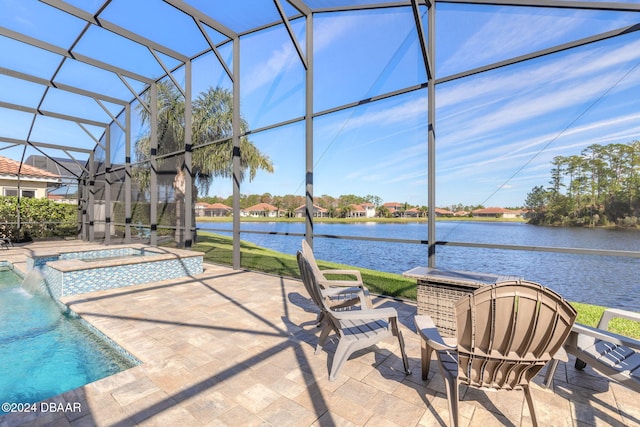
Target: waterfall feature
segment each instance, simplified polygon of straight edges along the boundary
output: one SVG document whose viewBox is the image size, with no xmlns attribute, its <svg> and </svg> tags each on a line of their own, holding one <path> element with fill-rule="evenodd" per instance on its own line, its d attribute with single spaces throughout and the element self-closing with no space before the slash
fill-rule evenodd
<svg viewBox="0 0 640 427">
<path fill-rule="evenodd" d="M 33 294 L 42 295 L 51 295 L 45 283 L 45 279 L 43 274 L 40 268 L 32 268 L 26 275 L 23 280 L 21 284 L 22 288 Z"/>
</svg>

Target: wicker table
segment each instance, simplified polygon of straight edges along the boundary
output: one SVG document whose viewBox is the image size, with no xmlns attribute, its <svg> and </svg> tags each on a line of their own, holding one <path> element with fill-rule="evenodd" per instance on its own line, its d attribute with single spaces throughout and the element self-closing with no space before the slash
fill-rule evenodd
<svg viewBox="0 0 640 427">
<path fill-rule="evenodd" d="M 512 276 L 503 276 L 492 274 L 439 269 L 428 267 L 417 267 L 404 273 L 403 276 L 417 279 L 417 314 L 427 314 L 432 318 L 440 333 L 446 337 L 454 337 L 456 332 L 456 321 L 454 313 L 454 304 L 462 297 L 471 293 L 482 286 L 494 284 L 502 281 L 513 280 L 520 281 L 522 277 Z"/>
</svg>

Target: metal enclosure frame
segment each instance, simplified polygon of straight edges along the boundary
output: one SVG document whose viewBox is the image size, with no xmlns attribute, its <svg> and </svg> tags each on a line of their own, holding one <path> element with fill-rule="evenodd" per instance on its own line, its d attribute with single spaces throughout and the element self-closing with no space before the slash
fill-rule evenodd
<svg viewBox="0 0 640 427">
<path fill-rule="evenodd" d="M 439 84 L 455 80 L 603 40 L 638 31 L 640 23 L 560 45 L 448 76 L 438 77 L 435 70 L 436 12 L 437 4 L 460 4 L 640 12 L 640 3 L 621 3 L 547 0 L 410 0 L 320 8 L 313 8 L 303 0 L 273 0 L 273 7 L 277 10 L 280 20 L 243 32 L 238 32 L 218 22 L 215 18 L 181 0 L 163 0 L 178 13 L 185 14 L 196 23 L 209 48 L 190 57 L 104 19 L 101 15 L 110 3 L 106 1 L 95 16 L 60 0 L 40 0 L 45 4 L 84 21 L 85 27 L 68 50 L 0 26 L 0 35 L 60 55 L 63 59 L 56 72 L 48 79 L 1 67 L 0 73 L 47 87 L 37 109 L 0 101 L 0 107 L 73 122 L 90 134 L 84 126 L 97 126 L 104 129 L 104 136 L 97 141 L 93 150 L 34 141 L 28 136 L 24 141 L 0 135 L 0 143 L 60 150 L 72 157 L 74 152 L 89 154 L 89 161 L 82 176 L 77 176 L 80 188 L 78 201 L 80 230 L 79 235 L 84 240 L 95 240 L 94 225 L 95 179 L 104 179 L 106 204 L 105 228 L 113 224 L 113 213 L 109 211 L 110 191 L 116 171 L 124 169 L 125 207 L 125 242 L 130 242 L 132 235 L 132 212 L 131 105 L 136 100 L 151 116 L 150 175 L 150 242 L 157 245 L 158 159 L 183 155 L 185 174 L 185 207 L 194 204 L 192 189 L 193 181 L 191 127 L 185 126 L 184 149 L 176 153 L 158 155 L 157 114 L 157 83 L 164 78 L 172 80 L 185 99 L 185 122 L 190 124 L 192 112 L 192 60 L 208 52 L 213 52 L 229 77 L 233 86 L 233 252 L 233 268 L 240 269 L 240 140 L 241 136 L 240 119 L 240 38 L 273 26 L 284 26 L 304 68 L 305 78 L 305 116 L 257 129 L 251 129 L 253 133 L 298 122 L 305 122 L 305 237 L 311 245 L 314 237 L 330 237 L 315 234 L 313 217 L 314 179 L 313 141 L 314 119 L 364 103 L 383 99 L 426 88 L 428 95 L 428 157 L 425 162 L 428 175 L 428 218 L 435 218 L 436 198 L 436 91 Z M 427 79 L 422 84 L 322 111 L 314 111 L 314 18 L 315 14 L 378 8 L 411 8 Z M 159 76 L 147 76 L 77 53 L 73 49 L 93 25 L 147 48 L 165 72 Z M 56 74 L 64 62 L 69 60 L 78 61 L 109 72 L 117 76 L 131 92 L 131 99 L 122 99 L 106 93 L 98 93 L 56 81 Z M 112 119 L 111 123 L 92 121 L 40 108 L 48 91 L 53 88 L 92 98 Z M 524 246 L 437 242 L 435 221 L 428 221 L 428 242 L 410 241 L 428 244 L 428 265 L 435 268 L 436 246 L 444 244 L 473 247 L 477 246 L 513 250 L 533 250 Z M 118 126 L 125 134 L 126 162 L 117 169 L 111 164 L 111 126 Z M 550 252 L 590 253 L 623 256 L 640 257 L 639 253 L 619 251 L 591 251 L 556 248 L 534 248 Z M 190 247 L 195 226 L 190 215 L 185 215 L 183 245 Z M 305 41 L 298 40 L 290 24 L 293 19 L 303 19 L 305 23 Z M 99 174 L 93 153 L 100 146 L 106 154 L 104 173 Z M 228 42 L 232 44 L 233 60 L 230 68 L 218 50 Z M 145 104 L 141 93 L 132 87 L 130 80 L 142 83 L 149 91 L 150 105 Z M 206 31 L 205 26 L 226 37 L 222 43 L 214 43 Z M 121 113 L 113 116 L 104 105 L 105 101 L 122 107 Z M 178 69 L 184 70 L 185 83 L 183 88 L 173 74 Z M 159 54 L 177 61 L 180 65 L 169 69 Z M 297 14 L 288 17 L 284 5 L 295 8 Z M 111 243 L 108 231 L 105 235 L 105 243 Z M 397 241 L 392 239 L 367 239 Z"/>
</svg>

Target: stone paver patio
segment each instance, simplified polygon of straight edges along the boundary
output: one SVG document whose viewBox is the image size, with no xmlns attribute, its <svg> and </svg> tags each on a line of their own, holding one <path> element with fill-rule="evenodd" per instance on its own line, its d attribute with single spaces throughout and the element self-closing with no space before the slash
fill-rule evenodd
<svg viewBox="0 0 640 427">
<path fill-rule="evenodd" d="M 263 425 L 286 426 L 444 426 L 449 421 L 444 384 L 434 362 L 428 383 L 421 380 L 419 340 L 413 326 L 416 304 L 376 297 L 375 306 L 395 307 L 398 311 L 413 374 L 404 376 L 396 340 L 388 340 L 368 351 L 360 352 L 347 362 L 336 382 L 328 382 L 328 365 L 336 343 L 330 343 L 318 356 L 313 353 L 319 331 L 314 324 L 316 313 L 300 281 L 205 264 L 205 272 L 199 276 L 63 298 L 64 303 L 141 360 L 141 365 L 53 398 L 49 402 L 79 404 L 82 410 L 0 415 L 0 426 L 177 426 L 240 426 Z M 640 407 L 637 394 L 607 380 L 589 368 L 582 372 L 574 371 L 572 361 L 559 366 L 552 391 L 541 388 L 542 374 L 536 378 L 533 393 L 541 425 L 560 426 L 640 425 Z M 486 392 L 462 387 L 459 419 L 462 426 L 529 426 L 531 422 L 522 391 Z M 92 246 L 79 242 L 56 242 L 27 245 L 0 252 L 0 259 L 10 260 L 18 268 L 24 268 L 26 253 L 47 245 Z"/>
</svg>

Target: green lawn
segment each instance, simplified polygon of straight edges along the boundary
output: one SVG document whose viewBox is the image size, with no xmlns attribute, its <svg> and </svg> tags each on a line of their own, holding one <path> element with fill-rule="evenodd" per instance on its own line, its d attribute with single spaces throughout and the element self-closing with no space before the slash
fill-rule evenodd
<svg viewBox="0 0 640 427">
<path fill-rule="evenodd" d="M 241 267 L 250 270 L 261 271 L 281 276 L 299 278 L 299 272 L 295 256 L 285 254 L 260 247 L 248 242 L 241 241 Z M 363 280 L 372 293 L 386 295 L 403 299 L 416 300 L 416 284 L 414 279 L 409 279 L 400 275 L 358 268 L 361 272 Z M 228 265 L 232 265 L 232 241 L 230 237 L 204 232 L 198 232 L 198 243 L 192 249 L 204 253 L 204 261 L 210 263 Z M 605 308 L 599 306 L 577 303 L 572 303 L 578 312 L 577 322 L 591 326 L 596 326 Z M 622 319 L 613 319 L 609 327 L 612 331 L 620 334 L 640 339 L 640 322 L 634 322 Z M 323 269 L 353 269 L 353 267 L 329 262 L 318 261 L 319 266 Z"/>
</svg>

